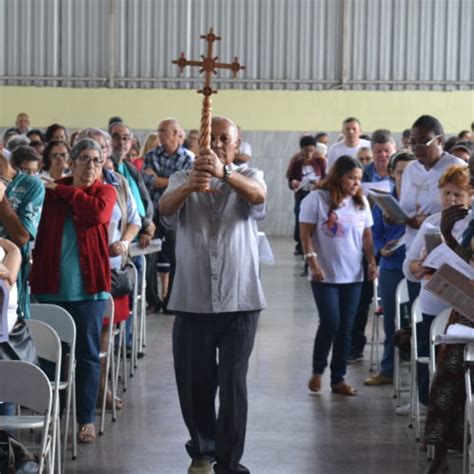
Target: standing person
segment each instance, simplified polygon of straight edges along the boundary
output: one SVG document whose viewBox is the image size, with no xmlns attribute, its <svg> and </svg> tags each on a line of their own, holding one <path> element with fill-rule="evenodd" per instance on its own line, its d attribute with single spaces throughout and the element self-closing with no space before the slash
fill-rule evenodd
<svg viewBox="0 0 474 474">
<path fill-rule="evenodd" d="M 251 161 L 252 157 L 252 149 L 251 145 L 243 140 L 243 134 L 242 130 L 240 126 L 238 126 L 240 145 L 237 155 L 235 159 L 235 165 L 247 164 Z"/>
<path fill-rule="evenodd" d="M 426 444 L 434 446 L 434 455 L 430 465 L 424 474 L 438 474 L 448 472 L 448 448 L 463 452 L 465 417 L 464 411 L 466 395 L 465 373 L 466 367 L 464 358 L 465 344 L 448 344 L 440 346 L 436 364 L 436 371 L 430 389 L 429 404 L 425 427 L 424 437 Z M 471 212 L 471 219 L 463 234 L 460 243 L 453 234 L 453 230 L 459 221 L 464 219 L 469 210 L 462 204 L 452 206 L 442 211 L 440 229 L 446 243 L 457 255 L 474 267 L 474 220 Z M 447 325 L 460 324 L 469 328 L 474 328 L 474 321 L 466 315 L 453 310 Z M 468 164 L 470 173 L 471 193 L 474 193 L 474 156 L 471 156 Z M 473 375 L 471 371 L 471 385 L 473 382 Z"/>
<path fill-rule="evenodd" d="M 424 289 L 432 270 L 424 267 L 423 262 L 427 255 L 425 240 L 426 234 L 441 234 L 440 223 L 441 225 L 442 211 L 429 216 L 425 219 L 410 248 L 407 252 L 403 267 L 404 274 L 408 281 L 422 282 L 419 297 L 419 302 L 422 314 L 422 321 L 418 330 L 418 354 L 425 357 L 429 356 L 430 338 L 430 330 L 432 322 L 438 314 L 448 308 L 448 305 L 428 291 Z M 443 211 L 453 206 L 461 207 L 465 210 L 469 210 L 463 219 L 458 220 L 450 231 L 452 238 L 461 243 L 463 234 L 471 219 L 470 207 L 471 201 L 470 176 L 468 168 L 464 166 L 455 166 L 448 167 L 439 179 L 439 191 Z M 429 395 L 429 371 L 426 364 L 419 364 L 418 371 L 419 402 L 427 407 Z"/>
<path fill-rule="evenodd" d="M 26 135 L 27 133 L 30 129 L 30 119 L 28 114 L 23 112 L 17 115 L 15 123 L 17 133 L 20 135 Z"/>
<path fill-rule="evenodd" d="M 365 380 L 364 384 L 370 386 L 389 384 L 393 382 L 394 358 L 394 349 L 393 338 L 395 331 L 395 319 L 396 313 L 395 294 L 398 284 L 404 277 L 402 269 L 405 256 L 405 245 L 395 248 L 405 233 L 405 225 L 398 223 L 390 223 L 385 220 L 381 208 L 376 204 L 372 210 L 374 222 L 372 230 L 376 257 L 380 257 L 379 266 L 379 289 L 383 310 L 383 320 L 385 336 L 383 354 L 380 372 Z M 395 187 L 391 195 L 399 201 L 402 177 L 405 167 L 416 158 L 405 150 L 394 154 L 391 158 L 389 166 L 390 172 L 395 182 Z"/>
<path fill-rule="evenodd" d="M 191 169 L 193 159 L 189 151 L 180 144 L 180 136 L 182 129 L 177 119 L 165 119 L 158 125 L 158 135 L 161 145 L 150 151 L 146 154 L 143 170 L 143 178 L 153 201 L 154 209 L 154 217 L 158 232 L 158 236 L 164 240 L 159 259 L 161 263 L 169 263 L 168 287 L 162 302 L 158 295 L 156 273 L 156 258 L 150 260 L 149 271 L 147 277 L 147 287 L 148 299 L 151 304 L 155 304 L 157 311 L 163 309 L 163 313 L 168 313 L 168 304 L 170 292 L 172 288 L 175 270 L 175 245 L 176 235 L 174 229 L 166 229 L 159 221 L 159 204 L 161 197 L 168 185 L 170 177 L 173 173 Z"/>
<path fill-rule="evenodd" d="M 93 140 L 85 139 L 78 142 L 71 151 L 71 162 L 72 176 L 45 184 L 47 193 L 34 251 L 31 279 L 32 292 L 39 302 L 56 304 L 67 310 L 74 319 L 77 330 L 76 361 L 77 420 L 79 425 L 78 441 L 82 443 L 94 443 L 96 436 L 94 422 L 100 370 L 100 336 L 105 309 L 111 286 L 108 237 L 107 230 L 116 199 L 114 186 L 100 183 L 97 179 L 97 170 L 101 169 L 105 161 L 100 146 Z"/>
<path fill-rule="evenodd" d="M 191 171 L 178 172 L 171 176 L 168 188 L 161 198 L 159 210 L 165 226 L 177 228 L 176 252 L 177 258 L 176 277 L 169 304 L 176 316 L 173 332 L 173 349 L 176 377 L 182 413 L 191 438 L 185 447 L 193 460 L 188 474 L 228 474 L 251 472 L 239 463 L 243 453 L 247 418 L 246 374 L 256 332 L 259 313 L 266 305 L 259 277 L 257 221 L 265 216 L 266 188 L 261 171 L 254 168 L 236 167 L 233 163 L 239 144 L 237 126 L 227 118 L 214 117 L 212 121 L 211 150 L 198 156 Z M 216 419 L 215 398 L 219 387 L 219 410 Z M 241 250 L 245 247 L 247 256 L 241 259 Z M 209 188 L 217 192 L 202 192 Z M 214 471 L 211 463 L 215 460 Z"/>
<path fill-rule="evenodd" d="M 46 147 L 43 154 L 43 167 L 44 171 L 39 175 L 41 179 L 47 183 L 66 176 L 69 172 L 69 147 L 64 142 L 57 140 L 51 140 Z"/>
<path fill-rule="evenodd" d="M 316 154 L 317 151 L 315 139 L 310 135 L 304 136 L 300 139 L 300 151 L 297 160 L 293 161 L 287 172 L 287 178 L 290 189 L 294 191 L 294 212 L 295 218 L 294 239 L 296 243 L 296 249 L 300 255 L 302 254 L 299 230 L 299 216 L 301 203 L 304 198 L 316 187 L 316 183 L 326 175 L 326 161 Z"/>
<path fill-rule="evenodd" d="M 322 375 L 327 365 L 328 355 L 332 345 L 331 376 L 331 387 L 333 392 L 349 396 L 357 394 L 357 390 L 344 381 L 347 362 L 351 347 L 351 331 L 361 291 L 363 276 L 363 256 L 368 260 L 368 279 L 374 280 L 377 270 L 370 227 L 374 224 L 367 199 L 362 194 L 361 184 L 362 174 L 362 166 L 354 157 L 342 156 L 336 162 L 318 191 L 314 191 L 302 201 L 300 216 L 300 232 L 305 259 L 308 263 L 312 289 L 319 315 L 320 321 L 314 344 L 312 376 L 307 385 L 312 392 L 320 392 Z"/>
<path fill-rule="evenodd" d="M 17 280 L 18 294 L 18 316 L 26 319 L 30 318 L 30 296 L 28 283 L 30 268 L 30 262 L 31 242 L 35 240 L 40 219 L 45 194 L 45 190 L 41 181 L 23 172 L 0 153 L 0 237 L 7 238 L 13 242 L 20 248 L 22 261 Z M 21 148 L 18 154 L 19 159 L 23 153 Z"/>
<path fill-rule="evenodd" d="M 406 226 L 405 243 L 407 254 L 409 251 L 412 243 L 422 223 L 427 216 L 441 211 L 442 207 L 438 185 L 440 177 L 447 168 L 455 164 L 466 164 L 462 160 L 443 151 L 444 137 L 444 130 L 438 119 L 429 115 L 422 115 L 414 123 L 411 130 L 410 146 L 417 160 L 410 164 L 405 170 L 400 195 L 400 205 L 410 217 Z M 408 281 L 408 290 L 411 304 L 419 294 L 420 288 L 419 283 Z"/>
<path fill-rule="evenodd" d="M 328 172 L 339 157 L 344 155 L 353 157 L 355 158 L 358 151 L 361 147 L 370 147 L 370 141 L 360 138 L 361 132 L 361 124 L 358 118 L 352 117 L 348 117 L 343 121 L 342 128 L 343 140 L 334 144 L 329 148 L 328 155 Z"/>
<path fill-rule="evenodd" d="M 393 180 L 390 175 L 388 166 L 390 158 L 396 151 L 396 145 L 390 131 L 385 129 L 378 129 L 373 132 L 370 140 L 373 157 L 373 162 L 365 167 L 362 179 L 362 183 L 382 183 L 386 185 L 386 191 L 393 191 Z M 359 304 L 353 326 L 351 355 L 349 357 L 349 362 L 355 362 L 362 359 L 367 339 L 365 334 L 370 308 L 374 293 L 374 287 L 373 282 L 368 279 L 368 272 L 366 259 L 363 260 L 364 270 L 364 277 Z"/>
</svg>

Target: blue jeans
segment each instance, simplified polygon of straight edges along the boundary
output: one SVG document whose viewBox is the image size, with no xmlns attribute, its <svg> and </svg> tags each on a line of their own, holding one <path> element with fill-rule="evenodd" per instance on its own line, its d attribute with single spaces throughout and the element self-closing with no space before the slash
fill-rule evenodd
<svg viewBox="0 0 474 474">
<path fill-rule="evenodd" d="M 77 408 L 77 423 L 82 424 L 94 423 L 95 419 L 96 405 L 99 385 L 100 369 L 100 338 L 106 306 L 106 300 L 100 300 L 96 301 L 54 302 L 51 303 L 60 306 L 70 313 L 76 325 L 76 386 Z"/>
<path fill-rule="evenodd" d="M 396 306 L 395 301 L 395 296 L 397 285 L 404 277 L 402 270 L 389 270 L 381 269 L 379 276 L 379 294 L 382 300 L 384 332 L 385 332 L 384 349 L 381 365 L 381 372 L 385 377 L 393 377 L 394 359 L 394 342 Z"/>
<path fill-rule="evenodd" d="M 327 365 L 328 355 L 332 345 L 331 376 L 331 385 L 343 381 L 346 371 L 347 360 L 351 350 L 352 328 L 360 298 L 362 283 L 336 284 L 311 282 L 312 289 L 319 315 L 320 322 L 315 338 L 313 354 L 313 373 L 322 374 Z"/>
</svg>

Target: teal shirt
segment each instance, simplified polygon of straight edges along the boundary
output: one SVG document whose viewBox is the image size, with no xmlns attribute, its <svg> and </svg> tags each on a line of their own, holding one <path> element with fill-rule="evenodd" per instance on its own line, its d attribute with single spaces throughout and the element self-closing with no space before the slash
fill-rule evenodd
<svg viewBox="0 0 474 474">
<path fill-rule="evenodd" d="M 125 177 L 128 183 L 131 192 L 136 202 L 138 211 L 140 217 L 144 217 L 146 214 L 145 209 L 140 193 L 138 185 L 133 177 L 128 170 L 123 162 L 119 164 L 118 163 L 117 168 L 118 172 Z"/>
<path fill-rule="evenodd" d="M 84 285 L 80 265 L 77 237 L 71 212 L 69 213 L 64 225 L 61 248 L 60 269 L 60 288 L 58 293 L 54 294 L 44 294 L 34 295 L 39 302 L 69 301 L 104 300 L 109 298 L 109 292 L 101 292 L 94 294 L 88 294 Z"/>
<path fill-rule="evenodd" d="M 18 217 L 22 225 L 29 234 L 29 241 L 24 245 L 20 247 L 22 261 L 17 279 L 18 297 L 18 316 L 28 319 L 30 316 L 29 300 L 30 301 L 28 281 L 29 281 L 30 263 L 31 243 L 36 237 L 45 194 L 45 190 L 44 186 L 40 180 L 26 174 L 19 172 L 8 185 L 6 191 L 6 195 L 11 207 Z M 11 236 L 7 232 L 3 225 L 0 222 L 0 236 L 12 240 Z"/>
</svg>

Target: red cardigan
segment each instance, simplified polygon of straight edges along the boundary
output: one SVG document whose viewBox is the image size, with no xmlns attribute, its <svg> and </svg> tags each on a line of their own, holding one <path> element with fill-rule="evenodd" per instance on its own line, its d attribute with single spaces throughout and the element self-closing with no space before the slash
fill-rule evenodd
<svg viewBox="0 0 474 474">
<path fill-rule="evenodd" d="M 87 293 L 94 294 L 103 291 L 110 291 L 111 283 L 108 244 L 108 226 L 116 199 L 116 192 L 113 186 L 96 181 L 90 186 L 86 188 L 72 187 L 72 177 L 66 177 L 57 181 L 58 186 L 53 190 L 47 188 L 40 222 L 33 252 L 33 264 L 31 272 L 31 290 L 32 294 L 58 293 L 60 284 L 60 262 L 63 231 L 68 212 L 72 212 L 75 225 L 79 249 L 79 259 L 85 287 Z"/>
</svg>

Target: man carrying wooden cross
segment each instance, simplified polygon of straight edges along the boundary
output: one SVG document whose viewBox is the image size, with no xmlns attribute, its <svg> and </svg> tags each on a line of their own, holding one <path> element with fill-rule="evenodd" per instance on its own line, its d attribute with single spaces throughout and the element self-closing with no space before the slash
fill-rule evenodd
<svg viewBox="0 0 474 474">
<path fill-rule="evenodd" d="M 188 474 L 218 474 L 249 473 L 250 471 L 239 463 L 243 453 L 247 418 L 246 374 L 256 332 L 259 313 L 266 305 L 259 277 L 258 235 L 256 222 L 265 216 L 266 187 L 261 170 L 234 166 L 233 161 L 240 144 L 236 125 L 228 118 L 214 117 L 211 123 L 211 150 L 203 151 L 197 156 L 192 170 L 177 172 L 170 177 L 169 185 L 158 204 L 163 225 L 176 229 L 176 274 L 168 307 L 176 314 L 173 332 L 173 351 L 177 384 L 182 414 L 191 437 L 185 447 L 193 460 Z M 215 400 L 219 388 L 219 409 L 216 417 Z"/>
</svg>

